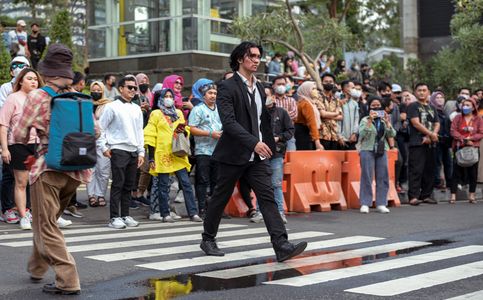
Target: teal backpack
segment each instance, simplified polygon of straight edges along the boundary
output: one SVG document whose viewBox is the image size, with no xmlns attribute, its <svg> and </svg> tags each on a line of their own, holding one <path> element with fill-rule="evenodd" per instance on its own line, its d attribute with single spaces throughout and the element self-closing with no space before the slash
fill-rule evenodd
<svg viewBox="0 0 483 300">
<path fill-rule="evenodd" d="M 41 88 L 52 97 L 51 104 L 51 113 L 49 135 L 49 143 L 47 152 L 45 156 L 47 167 L 51 169 L 63 171 L 75 171 L 89 169 L 95 166 L 97 157 L 96 152 L 96 142 L 94 125 L 93 106 L 93 102 L 90 96 L 81 93 L 73 92 L 58 94 L 55 93 L 52 88 L 46 86 Z"/>
</svg>

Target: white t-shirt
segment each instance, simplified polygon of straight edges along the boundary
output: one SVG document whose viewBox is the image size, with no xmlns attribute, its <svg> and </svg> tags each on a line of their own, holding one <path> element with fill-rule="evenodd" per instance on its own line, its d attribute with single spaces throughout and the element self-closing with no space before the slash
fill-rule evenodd
<svg viewBox="0 0 483 300">
<path fill-rule="evenodd" d="M 20 32 L 15 31 L 17 30 L 11 30 L 9 33 L 11 44 L 15 43 L 19 45 L 19 50 L 16 55 L 19 55 L 26 56 L 26 51 L 25 51 L 27 43 L 27 33 L 26 31 Z"/>
</svg>

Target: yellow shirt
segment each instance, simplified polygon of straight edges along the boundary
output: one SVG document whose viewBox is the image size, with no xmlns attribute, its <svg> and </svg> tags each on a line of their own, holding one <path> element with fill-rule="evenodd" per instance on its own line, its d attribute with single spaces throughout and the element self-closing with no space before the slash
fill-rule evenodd
<svg viewBox="0 0 483 300">
<path fill-rule="evenodd" d="M 174 131 L 178 125 L 185 123 L 185 120 L 182 112 L 177 109 L 176 111 L 179 118 L 175 122 L 171 122 L 159 109 L 151 112 L 148 123 L 144 130 L 145 146 L 151 146 L 155 148 L 155 153 L 154 157 L 155 161 L 155 169 L 150 169 L 150 174 L 154 176 L 160 173 L 171 173 L 186 168 L 189 172 L 191 166 L 188 160 L 188 156 L 183 157 L 179 157 L 172 154 L 172 143 Z M 186 125 L 185 129 L 189 134 L 189 127 Z"/>
</svg>

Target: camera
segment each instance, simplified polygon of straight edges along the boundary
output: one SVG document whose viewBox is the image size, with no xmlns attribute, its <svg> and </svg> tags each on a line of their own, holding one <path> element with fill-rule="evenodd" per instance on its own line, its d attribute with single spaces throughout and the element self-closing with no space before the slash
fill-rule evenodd
<svg viewBox="0 0 483 300">
<path fill-rule="evenodd" d="M 376 110 L 375 112 L 377 113 L 377 117 L 382 118 L 386 117 L 385 116 L 385 114 L 384 110 Z"/>
</svg>

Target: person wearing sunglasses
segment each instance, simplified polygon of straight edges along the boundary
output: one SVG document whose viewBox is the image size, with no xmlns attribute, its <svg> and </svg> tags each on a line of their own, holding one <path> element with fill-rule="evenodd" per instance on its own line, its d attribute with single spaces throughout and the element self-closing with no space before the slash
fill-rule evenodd
<svg viewBox="0 0 483 300">
<path fill-rule="evenodd" d="M 112 181 L 110 199 L 110 218 L 109 227 L 117 229 L 122 229 L 128 227 L 135 227 L 140 224 L 132 218 L 129 213 L 131 198 L 131 191 L 135 189 L 136 185 L 136 177 L 137 169 L 143 164 L 145 152 L 144 145 L 143 122 L 143 115 L 140 106 L 132 102 L 133 99 L 138 89 L 135 78 L 130 76 L 126 76 L 120 80 L 119 85 L 120 96 L 116 97 L 115 101 L 107 104 L 99 120 L 102 134 L 98 140 L 98 146 L 102 149 L 103 155 L 111 160 Z"/>
<path fill-rule="evenodd" d="M 15 81 L 16 77 L 20 74 L 23 69 L 26 68 L 30 67 L 30 63 L 28 59 L 24 56 L 18 56 L 14 58 L 13 58 L 10 64 L 10 75 L 12 79 L 10 82 L 7 82 L 1 85 L 0 90 L 0 108 L 2 107 L 7 97 L 13 92 L 13 88 Z"/>
</svg>

